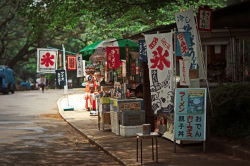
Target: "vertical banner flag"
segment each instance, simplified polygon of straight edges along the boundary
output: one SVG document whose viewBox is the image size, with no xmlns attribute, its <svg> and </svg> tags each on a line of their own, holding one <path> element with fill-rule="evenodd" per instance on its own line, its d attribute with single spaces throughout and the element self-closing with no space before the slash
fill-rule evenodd
<svg viewBox="0 0 250 166">
<path fill-rule="evenodd" d="M 83 77 L 83 66 L 82 59 L 82 55 L 78 54 L 77 56 L 76 54 L 77 69 L 77 77 Z"/>
<path fill-rule="evenodd" d="M 175 92 L 175 113 L 174 118 L 175 116 L 174 125 L 174 138 L 177 140 L 182 140 L 205 141 L 206 139 L 206 88 L 177 88 Z"/>
<path fill-rule="evenodd" d="M 63 63 L 62 58 L 62 52 L 59 52 L 58 57 L 59 55 L 59 68 L 62 68 L 62 64 L 63 66 L 62 61 Z"/>
<path fill-rule="evenodd" d="M 147 62 L 147 51 L 146 44 L 145 40 L 140 40 L 138 41 L 139 47 L 139 60 L 143 62 Z"/>
<path fill-rule="evenodd" d="M 148 65 L 149 69 L 150 86 L 152 105 L 152 109 L 154 112 L 154 114 L 167 113 L 171 113 L 173 110 L 173 90 L 172 86 L 173 78 L 173 52 L 172 33 L 165 33 L 163 34 L 159 34 L 145 35 L 147 50 Z"/>
<path fill-rule="evenodd" d="M 82 60 L 83 73 L 83 77 L 84 75 L 86 78 L 86 73 L 85 60 Z"/>
<path fill-rule="evenodd" d="M 48 73 L 55 73 L 55 71 L 57 68 L 57 62 L 58 50 L 56 49 L 50 49 L 38 48 L 37 51 L 37 72 Z"/>
<path fill-rule="evenodd" d="M 191 65 L 191 69 L 198 69 L 199 64 L 198 66 L 199 58 L 198 60 L 199 51 L 198 34 L 194 17 L 193 12 L 192 10 L 187 10 L 187 11 L 176 13 L 175 14 L 175 18 L 177 26 L 179 32 L 189 32 L 191 33 L 190 42 L 191 44 L 189 50 L 189 56 L 191 56 L 191 61 L 192 59 Z M 177 40 L 179 40 L 178 38 Z"/>
<path fill-rule="evenodd" d="M 190 37 L 191 38 L 190 34 L 191 36 L 190 32 L 177 32 L 176 37 L 176 54 L 174 55 L 178 56 L 182 56 L 182 57 L 186 56 L 190 56 L 189 52 L 189 48 L 192 47 L 191 45 Z"/>
<path fill-rule="evenodd" d="M 189 86 L 190 85 L 189 74 L 190 63 L 191 64 L 190 58 L 184 57 L 182 57 L 184 58 L 179 60 L 180 72 L 180 85 L 187 86 Z"/>
<path fill-rule="evenodd" d="M 66 85 L 66 83 L 65 70 L 56 70 L 56 85 L 61 87 Z"/>
<path fill-rule="evenodd" d="M 212 9 L 208 8 L 205 8 L 199 7 L 198 16 L 198 29 L 204 31 L 211 31 L 212 27 Z"/>
<path fill-rule="evenodd" d="M 120 48 L 118 47 L 108 47 L 106 48 L 107 54 L 107 68 L 110 69 L 116 69 L 120 67 Z"/>
<path fill-rule="evenodd" d="M 76 56 L 70 55 L 68 55 L 67 58 L 67 69 L 70 70 L 76 70 L 77 66 L 76 68 L 77 65 L 76 64 Z"/>
</svg>

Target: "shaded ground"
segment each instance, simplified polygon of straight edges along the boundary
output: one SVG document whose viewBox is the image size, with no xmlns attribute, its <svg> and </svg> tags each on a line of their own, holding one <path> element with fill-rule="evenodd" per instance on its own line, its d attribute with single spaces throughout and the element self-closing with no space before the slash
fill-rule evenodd
<svg viewBox="0 0 250 166">
<path fill-rule="evenodd" d="M 56 91 L 46 91 L 43 95 L 39 91 L 19 92 L 13 95 L 0 95 L 0 142 L 0 165 L 77 165 L 119 165 L 119 164 L 95 146 L 90 144 L 87 140 L 66 123 L 57 112 L 56 102 L 57 98 L 62 95 L 62 91 Z"/>
</svg>

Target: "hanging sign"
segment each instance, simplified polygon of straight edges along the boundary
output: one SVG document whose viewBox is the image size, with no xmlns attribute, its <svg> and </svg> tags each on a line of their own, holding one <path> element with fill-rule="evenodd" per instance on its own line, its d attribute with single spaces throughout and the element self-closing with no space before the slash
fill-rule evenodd
<svg viewBox="0 0 250 166">
<path fill-rule="evenodd" d="M 37 72 L 46 73 L 55 73 L 55 71 L 57 68 L 57 62 L 58 50 L 56 49 L 50 49 L 38 48 L 37 51 Z"/>
<path fill-rule="evenodd" d="M 56 70 L 56 85 L 59 86 L 65 86 L 66 84 L 65 70 Z"/>
<path fill-rule="evenodd" d="M 192 56 L 188 53 L 191 53 L 189 52 L 189 48 L 191 47 L 191 40 L 190 42 L 191 37 L 190 34 L 191 36 L 190 32 L 177 32 L 176 35 L 176 50 L 175 55 L 178 56 L 190 56 L 188 57 Z"/>
<path fill-rule="evenodd" d="M 59 68 L 62 68 L 62 54 L 63 53 L 59 52 Z"/>
<path fill-rule="evenodd" d="M 86 73 L 85 60 L 82 60 L 83 73 L 83 77 L 84 75 L 86 78 Z"/>
<path fill-rule="evenodd" d="M 173 70 L 173 52 L 172 33 L 165 33 L 163 34 L 159 34 L 145 35 L 147 50 L 148 65 L 149 69 L 150 86 L 152 105 L 152 109 L 154 112 L 154 114 L 165 113 L 171 113 L 173 110 L 173 90 L 172 85 L 173 73 L 172 68 Z"/>
<path fill-rule="evenodd" d="M 119 68 L 121 63 L 120 62 L 120 48 L 118 47 L 108 47 L 106 48 L 107 54 L 107 68 L 110 69 L 115 69 Z"/>
<path fill-rule="evenodd" d="M 177 88 L 175 92 L 175 109 L 174 132 L 174 136 L 176 140 L 185 140 L 204 141 L 206 138 L 206 88 Z"/>
<path fill-rule="evenodd" d="M 147 62 L 147 51 L 146 44 L 145 40 L 140 40 L 138 41 L 139 47 L 139 60 L 143 62 Z"/>
<path fill-rule="evenodd" d="M 202 31 L 211 31 L 212 27 L 212 9 L 209 8 L 205 8 L 199 7 L 198 14 L 198 29 Z"/>
<path fill-rule="evenodd" d="M 83 70 L 82 55 L 78 54 L 77 56 L 76 54 L 77 69 L 77 77 L 83 77 L 84 76 L 83 71 Z"/>
<path fill-rule="evenodd" d="M 190 84 L 189 75 L 189 70 L 191 62 L 190 58 L 185 58 L 184 56 L 184 58 L 179 60 L 180 74 L 180 85 L 187 86 L 191 85 Z"/>
<path fill-rule="evenodd" d="M 76 61 L 76 56 L 70 55 L 68 55 L 67 58 L 67 69 L 70 70 L 76 70 L 77 66 Z"/>
<path fill-rule="evenodd" d="M 198 35 L 195 21 L 194 17 L 193 12 L 192 10 L 187 10 L 187 11 L 176 13 L 175 12 L 175 17 L 177 28 L 179 32 L 190 32 L 191 36 L 190 35 L 190 40 L 191 46 L 190 44 L 188 55 L 192 57 L 191 69 L 198 69 L 199 64 L 198 66 L 199 59 L 198 61 L 199 50 Z M 179 40 L 178 38 L 177 40 Z"/>
</svg>

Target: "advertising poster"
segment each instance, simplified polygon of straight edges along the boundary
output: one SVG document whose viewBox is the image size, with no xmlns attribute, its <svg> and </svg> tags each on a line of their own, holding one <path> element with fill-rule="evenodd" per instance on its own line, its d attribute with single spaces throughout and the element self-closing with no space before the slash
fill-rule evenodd
<svg viewBox="0 0 250 166">
<path fill-rule="evenodd" d="M 55 73 L 55 71 L 57 68 L 57 64 L 58 50 L 56 49 L 50 49 L 38 48 L 37 51 L 37 72 L 40 73 Z"/>
<path fill-rule="evenodd" d="M 174 131 L 174 136 L 176 140 L 184 140 L 201 141 L 205 141 L 206 139 L 206 88 L 177 88 L 175 92 L 175 110 Z"/>
<path fill-rule="evenodd" d="M 172 84 L 173 80 L 173 42 L 172 44 L 173 34 L 171 33 L 162 33 L 164 34 L 159 34 L 145 35 L 147 49 L 147 53 L 149 72 L 150 86 L 152 105 L 152 109 L 154 112 L 154 114 L 169 113 L 173 112 L 173 88 Z"/>
</svg>

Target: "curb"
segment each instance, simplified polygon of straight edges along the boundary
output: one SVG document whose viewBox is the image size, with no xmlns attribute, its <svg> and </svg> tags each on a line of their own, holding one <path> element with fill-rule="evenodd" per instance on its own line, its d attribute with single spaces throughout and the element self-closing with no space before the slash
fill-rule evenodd
<svg viewBox="0 0 250 166">
<path fill-rule="evenodd" d="M 60 97 L 57 101 L 58 112 L 64 121 L 66 122 L 75 130 L 80 134 L 86 138 L 89 142 L 90 143 L 97 146 L 97 147 L 103 151 L 115 160 L 120 164 L 124 166 L 128 165 L 124 162 L 117 156 L 109 151 L 100 144 L 95 141 L 95 140 L 90 138 L 90 136 L 86 135 L 84 132 L 79 129 L 73 124 L 68 121 L 62 116 L 61 111 L 62 109 L 60 104 L 61 100 L 66 96 L 61 96 L 63 97 Z"/>
</svg>

